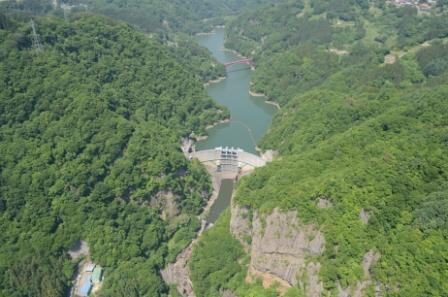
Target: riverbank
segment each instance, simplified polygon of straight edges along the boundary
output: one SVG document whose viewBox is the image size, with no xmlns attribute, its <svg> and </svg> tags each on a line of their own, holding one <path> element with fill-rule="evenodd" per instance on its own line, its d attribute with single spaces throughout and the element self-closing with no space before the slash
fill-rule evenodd
<svg viewBox="0 0 448 297">
<path fill-rule="evenodd" d="M 249 94 L 253 97 L 264 97 L 267 99 L 264 102 L 267 104 L 275 106 L 279 111 L 281 108 L 279 104 L 277 102 L 269 100 L 269 99 L 265 94 L 261 93 L 254 92 L 250 90 L 249 89 Z"/>
<path fill-rule="evenodd" d="M 215 32 L 213 31 L 209 32 L 203 32 L 195 33 L 194 36 L 207 36 L 215 34 Z"/>
<path fill-rule="evenodd" d="M 206 87 L 210 86 L 212 84 L 218 83 L 226 79 L 226 78 L 224 75 L 223 77 L 219 77 L 216 79 L 207 81 L 203 86 Z"/>
<path fill-rule="evenodd" d="M 221 124 L 230 123 L 230 118 L 227 119 L 221 120 L 220 120 L 214 123 L 207 126 L 206 127 L 205 129 L 206 131 L 211 129 Z M 206 140 L 209 136 L 207 135 L 200 135 L 196 136 L 196 135 L 193 137 L 195 142 Z M 193 142 L 193 146 L 194 148 L 194 144 Z"/>
<path fill-rule="evenodd" d="M 237 56 L 238 57 L 242 59 L 246 59 L 248 58 L 244 56 L 240 53 L 235 50 L 223 47 L 221 47 L 221 51 L 226 52 L 232 53 L 232 54 Z"/>
</svg>

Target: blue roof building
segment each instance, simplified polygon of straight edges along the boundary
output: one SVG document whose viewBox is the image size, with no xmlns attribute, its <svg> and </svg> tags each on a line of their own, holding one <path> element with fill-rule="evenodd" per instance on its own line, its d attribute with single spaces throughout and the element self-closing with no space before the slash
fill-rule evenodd
<svg viewBox="0 0 448 297">
<path fill-rule="evenodd" d="M 79 290 L 79 296 L 82 297 L 87 297 L 89 294 L 92 288 L 92 283 L 90 282 L 90 278 L 89 280 L 85 281 L 82 285 Z"/>
<path fill-rule="evenodd" d="M 92 288 L 92 284 L 91 279 L 92 275 L 91 273 L 87 273 L 82 277 L 79 288 L 78 289 L 77 295 L 81 297 L 85 297 L 88 296 Z"/>
</svg>

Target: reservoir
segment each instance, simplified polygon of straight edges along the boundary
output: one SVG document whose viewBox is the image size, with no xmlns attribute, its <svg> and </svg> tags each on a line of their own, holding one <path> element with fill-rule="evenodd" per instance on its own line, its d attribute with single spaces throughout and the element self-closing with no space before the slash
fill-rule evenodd
<svg viewBox="0 0 448 297">
<path fill-rule="evenodd" d="M 265 103 L 266 98 L 262 97 L 254 97 L 249 94 L 251 75 L 251 69 L 246 65 L 233 65 L 227 68 L 227 78 L 221 82 L 211 84 L 207 87 L 207 91 L 210 96 L 220 104 L 225 106 L 230 110 L 231 118 L 229 123 L 220 124 L 208 130 L 208 138 L 196 143 L 196 150 L 209 149 L 221 146 L 238 147 L 248 152 L 256 154 L 256 144 L 266 132 L 276 111 L 276 107 Z M 214 34 L 208 35 L 203 35 L 196 37 L 199 44 L 209 49 L 217 60 L 222 63 L 228 62 L 241 59 L 237 54 L 223 50 L 225 34 L 223 29 L 217 29 Z"/>
<path fill-rule="evenodd" d="M 251 153 L 257 154 L 256 148 L 256 144 L 265 134 L 271 122 L 273 116 L 276 111 L 276 107 L 265 103 L 266 98 L 262 97 L 254 97 L 249 94 L 251 75 L 251 69 L 246 65 L 233 65 L 227 68 L 227 75 L 226 79 L 217 83 L 210 84 L 207 88 L 207 92 L 216 102 L 227 107 L 230 111 L 231 116 L 230 121 L 231 122 L 220 124 L 208 130 L 208 137 L 196 143 L 196 150 L 210 149 L 221 146 L 226 146 L 240 148 Z M 197 36 L 196 39 L 199 44 L 209 49 L 213 55 L 219 62 L 224 63 L 241 59 L 241 57 L 232 52 L 224 50 L 224 44 L 225 34 L 224 29 L 217 29 L 213 34 Z M 220 189 L 217 200 L 211 207 L 207 221 L 213 223 L 217 220 L 219 214 L 229 206 L 233 190 L 233 180 L 223 180 Z"/>
</svg>

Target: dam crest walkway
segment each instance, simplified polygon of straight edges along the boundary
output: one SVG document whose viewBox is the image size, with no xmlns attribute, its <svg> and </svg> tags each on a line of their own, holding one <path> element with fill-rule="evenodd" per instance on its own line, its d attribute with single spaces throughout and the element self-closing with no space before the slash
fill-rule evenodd
<svg viewBox="0 0 448 297">
<path fill-rule="evenodd" d="M 202 163 L 206 165 L 212 166 L 216 166 L 216 170 L 219 172 L 227 172 L 225 171 L 235 172 L 250 170 L 266 165 L 266 161 L 259 156 L 251 153 L 246 152 L 240 148 L 226 147 L 217 147 L 213 149 L 202 150 L 196 151 L 190 153 L 190 159 L 196 158 Z"/>
</svg>

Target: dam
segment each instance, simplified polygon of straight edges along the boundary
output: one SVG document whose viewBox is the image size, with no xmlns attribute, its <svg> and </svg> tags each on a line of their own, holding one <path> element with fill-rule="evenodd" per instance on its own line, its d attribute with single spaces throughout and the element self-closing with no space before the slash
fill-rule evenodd
<svg viewBox="0 0 448 297">
<path fill-rule="evenodd" d="M 189 158 L 191 159 L 196 158 L 207 167 L 211 167 L 215 173 L 224 172 L 232 172 L 237 175 L 242 173 L 249 172 L 259 167 L 266 165 L 266 161 L 257 155 L 245 151 L 239 148 L 227 147 L 215 147 L 217 148 L 191 152 Z"/>
</svg>

